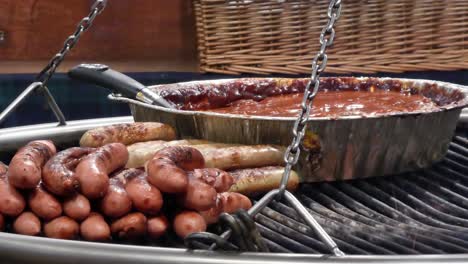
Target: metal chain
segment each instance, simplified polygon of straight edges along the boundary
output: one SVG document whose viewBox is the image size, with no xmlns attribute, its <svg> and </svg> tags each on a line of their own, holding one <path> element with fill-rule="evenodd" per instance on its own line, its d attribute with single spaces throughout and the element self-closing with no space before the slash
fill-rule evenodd
<svg viewBox="0 0 468 264">
<path fill-rule="evenodd" d="M 286 151 L 284 156 L 284 160 L 286 164 L 279 190 L 278 197 L 281 198 L 284 194 L 292 168 L 298 161 L 301 152 L 300 147 L 305 134 L 307 121 L 311 110 L 313 101 L 318 91 L 320 83 L 320 75 L 326 68 L 328 57 L 325 50 L 332 45 L 334 41 L 335 35 L 334 25 L 341 15 L 341 0 L 331 0 L 327 13 L 328 20 L 320 35 L 320 50 L 315 56 L 312 62 L 312 71 L 310 79 L 304 91 L 304 94 L 301 105 L 301 111 L 294 124 L 292 131 L 293 135 L 293 139 Z"/>
<path fill-rule="evenodd" d="M 75 32 L 66 39 L 62 48 L 49 62 L 45 68 L 40 72 L 36 78 L 36 81 L 42 83 L 42 86 L 46 86 L 49 80 L 55 72 L 58 67 L 64 59 L 67 54 L 76 44 L 80 38 L 83 32 L 85 32 L 93 23 L 95 18 L 103 11 L 107 4 L 107 0 L 96 0 L 91 9 L 90 13 L 79 22 L 75 31 Z"/>
<path fill-rule="evenodd" d="M 62 48 L 49 62 L 46 66 L 37 76 L 35 82 L 31 83 L 9 106 L 0 113 L 0 124 L 2 124 L 13 111 L 33 92 L 40 90 L 44 94 L 47 99 L 48 103 L 57 119 L 59 121 L 59 125 L 66 125 L 65 117 L 47 87 L 48 82 L 67 54 L 76 44 L 81 36 L 82 33 L 89 29 L 97 15 L 103 11 L 107 4 L 107 0 L 96 0 L 93 5 L 89 14 L 80 21 L 74 33 L 67 38 Z"/>
</svg>

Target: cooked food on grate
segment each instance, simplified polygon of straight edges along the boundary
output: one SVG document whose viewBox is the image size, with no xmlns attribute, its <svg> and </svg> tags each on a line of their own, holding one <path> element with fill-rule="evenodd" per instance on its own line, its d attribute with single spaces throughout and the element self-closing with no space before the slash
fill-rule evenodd
<svg viewBox="0 0 468 264">
<path fill-rule="evenodd" d="M 0 163 L 0 219 L 7 215 L 7 224 L 2 222 L 0 227 L 16 233 L 36 236 L 43 235 L 53 238 L 72 239 L 80 238 L 89 241 L 103 241 L 118 240 L 130 242 L 135 241 L 160 239 L 173 230 L 181 239 L 193 232 L 205 231 L 208 225 L 216 223 L 221 213 L 233 213 L 240 209 L 248 210 L 252 205 L 250 199 L 239 192 L 250 194 L 268 191 L 279 186 L 279 181 L 282 167 L 263 167 L 283 164 L 284 147 L 265 145 L 250 146 L 218 143 L 192 139 L 170 141 L 156 140 L 137 143 L 127 146 L 120 142 L 109 143 L 96 148 L 88 147 L 73 147 L 57 152 L 51 141 L 33 141 L 19 151 L 13 160 L 10 168 L 21 167 L 17 161 L 21 155 L 27 157 L 40 176 L 35 188 L 23 191 L 24 185 L 17 187 L 9 183 L 11 173 L 6 165 Z M 115 125 L 111 127 L 97 129 L 93 131 L 113 131 L 132 127 Z M 287 187 L 295 189 L 299 179 L 294 172 Z M 129 163 L 129 159 L 136 168 L 125 168 Z M 231 174 L 224 169 L 238 169 Z M 143 136 L 139 141 L 153 138 Z"/>
<path fill-rule="evenodd" d="M 153 122 L 145 122 L 141 123 L 137 122 L 136 123 L 126 124 L 117 124 L 98 128 L 87 131 L 82 137 L 80 141 L 80 146 L 85 147 L 100 147 L 110 143 L 121 143 L 127 145 L 142 141 L 157 140 L 174 140 L 176 137 L 174 129 L 169 125 Z"/>
</svg>

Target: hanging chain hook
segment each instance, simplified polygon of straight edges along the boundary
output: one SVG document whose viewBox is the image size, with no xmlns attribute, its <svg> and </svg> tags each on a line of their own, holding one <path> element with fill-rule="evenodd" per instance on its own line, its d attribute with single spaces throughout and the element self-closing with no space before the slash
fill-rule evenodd
<svg viewBox="0 0 468 264">
<path fill-rule="evenodd" d="M 81 20 L 76 29 L 75 32 L 66 39 L 62 48 L 48 63 L 44 69 L 37 75 L 34 82 L 27 87 L 21 94 L 0 113 L 0 125 L 33 91 L 41 90 L 46 97 L 47 101 L 53 112 L 59 122 L 59 125 L 66 125 L 66 119 L 58 105 L 47 87 L 48 82 L 62 62 L 68 53 L 76 44 L 79 40 L 83 32 L 85 32 L 92 25 L 95 18 L 103 11 L 107 4 L 107 0 L 96 0 L 93 5 L 88 15 Z"/>
<path fill-rule="evenodd" d="M 79 22 L 75 31 L 75 32 L 66 39 L 62 48 L 49 62 L 43 70 L 36 76 L 36 81 L 42 82 L 43 86 L 46 86 L 49 80 L 55 72 L 68 53 L 76 44 L 79 40 L 82 34 L 86 31 L 91 27 L 93 23 L 95 18 L 103 11 L 107 4 L 107 0 L 96 0 L 91 8 L 90 13 Z"/>
<path fill-rule="evenodd" d="M 344 254 L 333 240 L 296 197 L 285 189 L 293 166 L 297 164 L 300 156 L 300 149 L 306 130 L 307 121 L 312 107 L 312 103 L 318 91 L 320 84 L 320 75 L 326 68 L 328 57 L 325 50 L 332 45 L 334 41 L 335 35 L 334 25 L 341 15 L 341 0 L 331 0 L 327 13 L 328 20 L 320 35 L 320 49 L 312 61 L 312 71 L 310 79 L 307 84 L 304 93 L 301 105 L 301 112 L 294 123 L 292 131 L 293 137 L 291 144 L 288 146 L 284 154 L 285 168 L 279 188 L 271 191 L 266 194 L 248 210 L 248 214 L 253 217 L 266 207 L 273 199 L 283 199 L 293 207 L 298 214 L 325 244 L 335 256 L 344 256 Z M 214 235 L 209 237 L 209 241 L 216 241 L 207 249 L 214 250 L 218 245 L 222 248 L 227 248 L 226 245 L 231 245 L 227 241 L 234 232 L 233 229 L 229 229 L 219 236 Z M 194 245 L 195 240 L 199 238 L 207 238 L 206 234 L 194 233 L 186 241 L 188 245 Z"/>
<path fill-rule="evenodd" d="M 307 121 L 312 107 L 313 101 L 318 91 L 320 84 L 320 75 L 325 69 L 328 61 L 328 57 L 326 53 L 327 48 L 333 45 L 335 35 L 335 31 L 334 27 L 341 14 L 342 5 L 341 4 L 341 0 L 331 0 L 327 12 L 328 21 L 322 30 L 320 36 L 320 49 L 312 61 L 312 71 L 310 79 L 307 83 L 301 105 L 301 110 L 295 122 L 292 130 L 293 138 L 291 143 L 285 152 L 284 159 L 286 164 L 276 199 L 281 199 L 284 195 L 292 168 L 297 164 L 301 151 L 300 147 L 302 143 L 307 127 Z"/>
</svg>

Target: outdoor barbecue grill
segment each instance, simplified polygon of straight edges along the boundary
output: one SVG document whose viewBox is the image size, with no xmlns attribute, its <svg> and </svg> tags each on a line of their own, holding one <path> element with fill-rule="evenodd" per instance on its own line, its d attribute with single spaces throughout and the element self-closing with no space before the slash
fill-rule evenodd
<svg viewBox="0 0 468 264">
<path fill-rule="evenodd" d="M 307 263 L 367 263 L 378 262 L 395 263 L 464 262 L 468 256 L 468 111 L 460 109 L 466 105 L 466 87 L 444 83 L 437 83 L 450 90 L 465 94 L 461 104 L 452 109 L 442 109 L 452 115 L 439 115 L 443 127 L 437 141 L 433 142 L 437 151 L 426 148 L 429 154 L 440 155 L 446 152 L 442 160 L 425 169 L 430 163 L 440 160 L 439 156 L 432 158 L 427 164 L 398 170 L 399 174 L 386 175 L 393 170 L 387 170 L 378 177 L 366 178 L 373 175 L 362 175 L 364 179 L 360 179 L 359 170 L 354 171 L 350 181 L 345 177 L 334 177 L 333 182 L 302 183 L 298 191 L 291 195 L 281 187 L 265 195 L 254 198 L 255 204 L 245 215 L 244 226 L 234 221 L 227 230 L 222 224 L 216 225 L 205 234 L 197 233 L 182 240 L 170 232 L 161 239 L 147 244 L 130 245 L 115 243 L 96 243 L 23 236 L 7 233 L 0 233 L 1 262 L 41 263 L 85 262 L 97 263 L 264 263 L 302 262 Z M 39 75 L 36 82 L 30 85 L 0 116 L 0 123 L 34 90 L 42 89 L 60 125 L 47 124 L 1 130 L 0 141 L 6 153 L 2 153 L 6 163 L 17 147 L 30 140 L 46 138 L 56 141 L 59 146 L 70 146 L 75 144 L 84 131 L 107 124 L 133 122 L 131 117 L 76 121 L 67 123 L 46 85 L 60 63 L 79 38 L 105 6 L 105 1 L 96 1 L 88 17 L 82 20 L 76 32 L 67 39 L 63 48 Z M 321 50 L 313 62 L 311 81 L 306 85 L 303 104 L 312 102 L 320 82 L 319 75 L 324 70 L 327 58 L 325 54 L 328 41 L 333 42 L 334 33 L 333 26 L 341 11 L 340 2 L 335 0 L 329 6 L 329 23 L 321 34 Z M 159 108 L 137 101 L 113 94 L 109 98 L 130 103 L 135 119 L 145 120 L 143 110 L 137 115 L 135 105 L 152 110 Z M 246 232 L 267 248 L 247 246 L 239 239 Z M 283 180 L 289 176 L 289 170 L 298 161 L 286 155 L 286 167 Z M 296 140 L 303 140 L 296 126 L 294 140 L 287 152 L 297 154 L 292 149 Z M 143 87 L 137 95 L 152 99 L 153 94 Z M 304 108 L 298 120 L 302 125 L 309 119 Z M 192 130 L 177 125 L 183 136 L 188 136 Z M 415 149 L 425 143 L 423 139 L 416 141 Z M 203 133 L 197 132 L 194 136 L 203 137 Z M 407 157 L 400 156 L 401 163 Z M 205 244 L 202 238 L 210 238 Z M 453 137 L 449 134 L 456 128 Z M 451 137 L 450 144 L 444 141 Z M 400 166 L 392 162 L 391 167 Z M 274 195 L 284 199 L 273 199 Z M 101 71 L 101 65 L 94 65 Z M 391 122 L 388 129 L 396 124 Z M 424 128 L 429 129 L 427 121 Z M 327 33 L 330 39 L 324 38 Z M 236 230 L 240 226 L 245 229 Z"/>
<path fill-rule="evenodd" d="M 467 113 L 462 113 L 462 118 L 445 158 L 440 162 L 428 169 L 399 175 L 328 183 L 303 184 L 295 195 L 305 206 L 346 255 L 342 257 L 331 257 L 327 248 L 291 207 L 281 202 L 273 202 L 255 217 L 256 224 L 271 253 L 244 253 L 197 251 L 185 250 L 183 242 L 172 237 L 151 245 L 131 245 L 96 243 L 50 239 L 24 236 L 0 232 L 0 251 L 2 255 L 2 262 L 41 263 L 83 262 L 96 263 L 176 263 L 244 263 L 261 262 L 278 263 L 291 261 L 313 263 L 341 262 L 346 263 L 409 263 L 464 262 L 468 257 L 468 146 Z M 91 126 L 100 126 L 103 120 L 88 120 L 84 127 L 76 123 L 71 125 L 77 136 Z M 40 136 L 61 137 L 57 131 L 47 134 L 46 128 L 36 130 Z M 0 139 L 9 136 L 8 130 L 19 129 L 11 128 L 1 134 Z M 73 141 L 78 138 L 70 136 L 68 140 Z M 126 121 L 122 117 L 117 122 Z M 63 132 L 68 128 L 62 127 Z"/>
</svg>

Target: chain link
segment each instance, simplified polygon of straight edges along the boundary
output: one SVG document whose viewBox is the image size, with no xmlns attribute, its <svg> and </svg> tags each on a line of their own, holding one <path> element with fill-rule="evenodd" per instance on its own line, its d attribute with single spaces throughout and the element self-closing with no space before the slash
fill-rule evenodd
<svg viewBox="0 0 468 264">
<path fill-rule="evenodd" d="M 93 23 L 95 18 L 103 11 L 107 4 L 107 0 L 96 0 L 91 8 L 90 13 L 79 22 L 75 31 L 75 32 L 66 39 L 62 48 L 49 62 L 44 69 L 40 72 L 36 78 L 36 82 L 41 82 L 43 87 L 45 87 L 52 76 L 67 54 L 76 44 L 79 40 L 82 33 L 86 31 Z"/>
<path fill-rule="evenodd" d="M 286 150 L 284 155 L 285 167 L 278 194 L 278 198 L 282 197 L 286 188 L 287 184 L 292 168 L 298 161 L 301 151 L 300 146 L 305 135 L 307 126 L 306 124 L 312 107 L 313 101 L 318 91 L 320 83 L 320 74 L 325 70 L 328 59 L 326 52 L 327 47 L 329 47 L 333 44 L 335 36 L 335 31 L 334 27 L 341 14 L 341 0 L 331 0 L 327 12 L 328 19 L 327 23 L 320 33 L 320 50 L 315 56 L 312 62 L 312 71 L 310 79 L 304 91 L 304 95 L 301 105 L 301 111 L 296 120 L 292 129 L 293 137 L 292 142 Z"/>
</svg>

